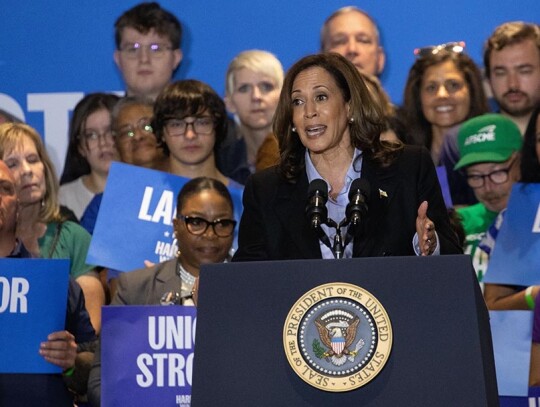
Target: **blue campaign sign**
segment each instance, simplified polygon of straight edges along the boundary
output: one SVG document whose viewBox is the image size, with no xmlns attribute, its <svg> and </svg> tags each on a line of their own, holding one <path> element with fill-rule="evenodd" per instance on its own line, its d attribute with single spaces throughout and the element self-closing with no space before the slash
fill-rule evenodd
<svg viewBox="0 0 540 407">
<path fill-rule="evenodd" d="M 175 257 L 178 248 L 174 237 L 172 220 L 176 213 L 176 198 L 181 188 L 190 179 L 163 172 L 116 162 L 111 166 L 87 258 L 87 263 L 103 266 L 122 271 L 129 271 L 143 267 L 146 259 L 156 264 Z M 242 211 L 242 188 L 229 187 L 229 191 L 233 199 L 235 218 L 239 222 Z M 236 236 L 234 246 L 236 248 Z"/>
<path fill-rule="evenodd" d="M 190 406 L 196 322 L 196 308 L 188 306 L 109 306 L 102 308 L 101 354 L 101 403 L 102 407 L 123 406 L 175 406 L 186 407 Z"/>
<path fill-rule="evenodd" d="M 526 286 L 540 284 L 540 243 L 540 184 L 527 184 L 517 183 L 513 187 L 505 217 L 497 237 L 495 246 L 492 253 L 484 282 Z"/>
<path fill-rule="evenodd" d="M 2 333 L 0 337 L 0 373 L 60 373 L 62 369 L 46 361 L 39 353 L 40 343 L 46 340 L 50 333 L 65 329 L 67 298 L 69 274 L 69 260 L 21 259 L 13 259 L 1 258 L 0 263 L 0 325 Z"/>
<path fill-rule="evenodd" d="M 526 397 L 499 396 L 500 407 L 540 407 L 540 387 L 529 387 L 528 396 Z"/>
<path fill-rule="evenodd" d="M 490 322 L 492 334 L 498 389 L 500 396 L 526 397 L 528 393 L 528 389 L 530 354 L 532 339 L 532 325 L 533 313 L 530 311 L 490 311 Z"/>
</svg>

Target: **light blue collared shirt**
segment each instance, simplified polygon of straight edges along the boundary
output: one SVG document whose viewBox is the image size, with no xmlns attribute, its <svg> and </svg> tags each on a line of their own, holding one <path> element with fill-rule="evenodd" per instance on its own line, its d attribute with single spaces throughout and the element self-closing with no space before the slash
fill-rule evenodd
<svg viewBox="0 0 540 407">
<path fill-rule="evenodd" d="M 362 151 L 355 149 L 353 157 L 345 178 L 345 182 L 344 186 L 335 199 L 329 197 L 327 203 L 328 217 L 338 223 L 345 219 L 345 215 L 346 207 L 349 202 L 348 193 L 352 182 L 361 176 L 362 158 Z M 306 171 L 308 182 L 318 179 L 323 179 L 327 184 L 330 191 L 330 186 L 326 180 L 319 174 L 310 158 L 308 149 L 305 154 Z M 324 243 L 320 242 L 321 251 L 323 259 L 333 259 L 334 256 L 330 248 L 325 245 Z M 336 229 L 326 225 L 322 225 L 323 230 L 329 239 L 332 245 L 336 234 Z M 353 245 L 351 241 L 344 249 L 343 258 L 352 258 Z M 344 241 L 346 237 L 347 227 L 341 227 L 341 234 Z"/>
<path fill-rule="evenodd" d="M 361 177 L 361 171 L 363 159 L 361 151 L 355 148 L 351 163 L 345 177 L 345 181 L 343 189 L 339 192 L 335 200 L 329 196 L 326 204 L 329 218 L 333 220 L 338 224 L 345 218 L 346 207 L 349 202 L 348 194 L 352 182 L 356 179 Z M 309 152 L 306 148 L 305 157 L 305 164 L 308 181 L 309 183 L 316 179 L 323 179 L 327 184 L 330 192 L 330 186 L 326 180 L 319 174 L 310 158 Z M 322 257 L 324 259 L 335 259 L 334 255 L 331 249 L 321 241 L 320 246 Z M 321 227 L 328 237 L 332 245 L 336 234 L 336 229 L 323 224 Z M 342 258 L 352 258 L 353 244 L 352 240 L 344 249 Z M 412 240 L 412 244 L 416 255 L 420 255 L 421 253 L 418 243 L 419 239 L 416 232 Z M 435 231 L 437 243 L 433 255 L 440 255 L 440 246 L 438 237 Z M 347 227 L 341 227 L 341 234 L 344 243 L 346 237 Z"/>
</svg>

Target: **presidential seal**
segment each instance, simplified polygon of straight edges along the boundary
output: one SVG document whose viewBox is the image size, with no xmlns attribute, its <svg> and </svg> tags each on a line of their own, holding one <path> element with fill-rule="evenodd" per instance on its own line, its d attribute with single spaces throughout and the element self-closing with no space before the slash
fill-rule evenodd
<svg viewBox="0 0 540 407">
<path fill-rule="evenodd" d="M 311 290 L 302 296 L 292 307 L 285 321 L 283 333 L 284 348 L 289 364 L 298 376 L 307 383 L 319 389 L 331 392 L 340 392 L 349 391 L 365 385 L 375 378 L 385 366 L 390 354 L 393 338 L 391 325 L 387 312 L 379 301 L 368 291 L 352 284 L 336 282 L 322 285 Z"/>
</svg>

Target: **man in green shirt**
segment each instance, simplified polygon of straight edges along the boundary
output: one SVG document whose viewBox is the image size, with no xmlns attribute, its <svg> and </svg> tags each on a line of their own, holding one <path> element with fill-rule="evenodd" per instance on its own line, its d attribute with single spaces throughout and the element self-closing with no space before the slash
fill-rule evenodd
<svg viewBox="0 0 540 407">
<path fill-rule="evenodd" d="M 460 158 L 454 169 L 465 169 L 468 183 L 473 189 L 479 203 L 474 205 L 458 209 L 458 213 L 461 217 L 466 236 L 464 252 L 472 256 L 472 261 L 478 278 L 481 282 L 486 271 L 489 258 L 487 254 L 478 248 L 478 244 L 500 211 L 506 208 L 513 184 L 519 180 L 520 176 L 519 152 L 522 145 L 522 137 L 519 129 L 513 121 L 499 114 L 485 114 L 469 120 L 461 125 L 458 135 L 458 143 Z"/>
</svg>

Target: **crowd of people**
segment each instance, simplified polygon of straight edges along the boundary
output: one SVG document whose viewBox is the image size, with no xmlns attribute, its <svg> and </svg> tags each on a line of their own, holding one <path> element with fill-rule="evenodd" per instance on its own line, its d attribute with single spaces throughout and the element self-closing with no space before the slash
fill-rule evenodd
<svg viewBox="0 0 540 407">
<path fill-rule="evenodd" d="M 41 405 L 66 406 L 85 402 L 87 379 L 90 405 L 100 406 L 100 360 L 96 340 L 101 328 L 101 306 L 107 304 L 160 304 L 166 298 L 178 304 L 196 305 L 199 270 L 202 264 L 239 261 L 417 255 L 424 256 L 466 253 L 470 256 L 480 284 L 488 271 L 488 260 L 515 182 L 535 183 L 540 181 L 540 26 L 534 23 L 510 22 L 497 26 L 485 44 L 483 70 L 474 63 L 461 41 L 419 48 L 405 84 L 402 106 L 393 105 L 378 78 L 384 70 L 386 57 L 376 20 L 355 6 L 341 8 L 327 18 L 321 30 L 321 53 L 303 57 L 285 72 L 279 60 L 267 50 L 246 50 L 234 57 L 226 71 L 224 99 L 206 83 L 194 79 L 171 81 L 182 60 L 182 26 L 175 15 L 153 2 L 142 3 L 126 11 L 116 20 L 114 60 L 126 85 L 124 97 L 101 92 L 87 94 L 74 108 L 69 129 L 69 145 L 62 176 L 59 181 L 38 132 L 3 111 L 0 116 L 0 173 L 0 248 L 3 257 L 65 258 L 71 261 L 68 311 L 73 320 L 63 332 L 50 334 L 41 353 L 48 361 L 64 368 L 64 375 L 41 375 L 55 384 L 38 383 Z M 111 163 L 115 161 L 192 179 L 178 192 L 174 231 L 179 247 L 178 255 L 169 261 L 120 275 L 114 284 L 109 281 L 105 268 L 85 262 Z M 534 309 L 540 286 L 523 287 L 485 284 L 485 302 L 490 309 Z M 19 375 L 0 375 L 0 404 L 11 405 L 14 396 L 23 406 L 28 395 Z M 312 182 L 323 179 L 326 193 L 321 225 L 305 215 Z M 364 179 L 362 222 L 357 225 L 350 220 L 349 198 L 356 179 Z M 230 256 L 235 226 L 230 188 L 243 190 L 244 211 L 239 225 L 238 250 Z M 531 372 L 531 384 L 540 384 L 540 372 Z M 93 354 L 97 350 L 93 368 L 85 352 Z M 540 355 L 534 353 L 532 366 L 540 365 Z M 451 204 L 443 197 L 448 192 Z"/>
</svg>

